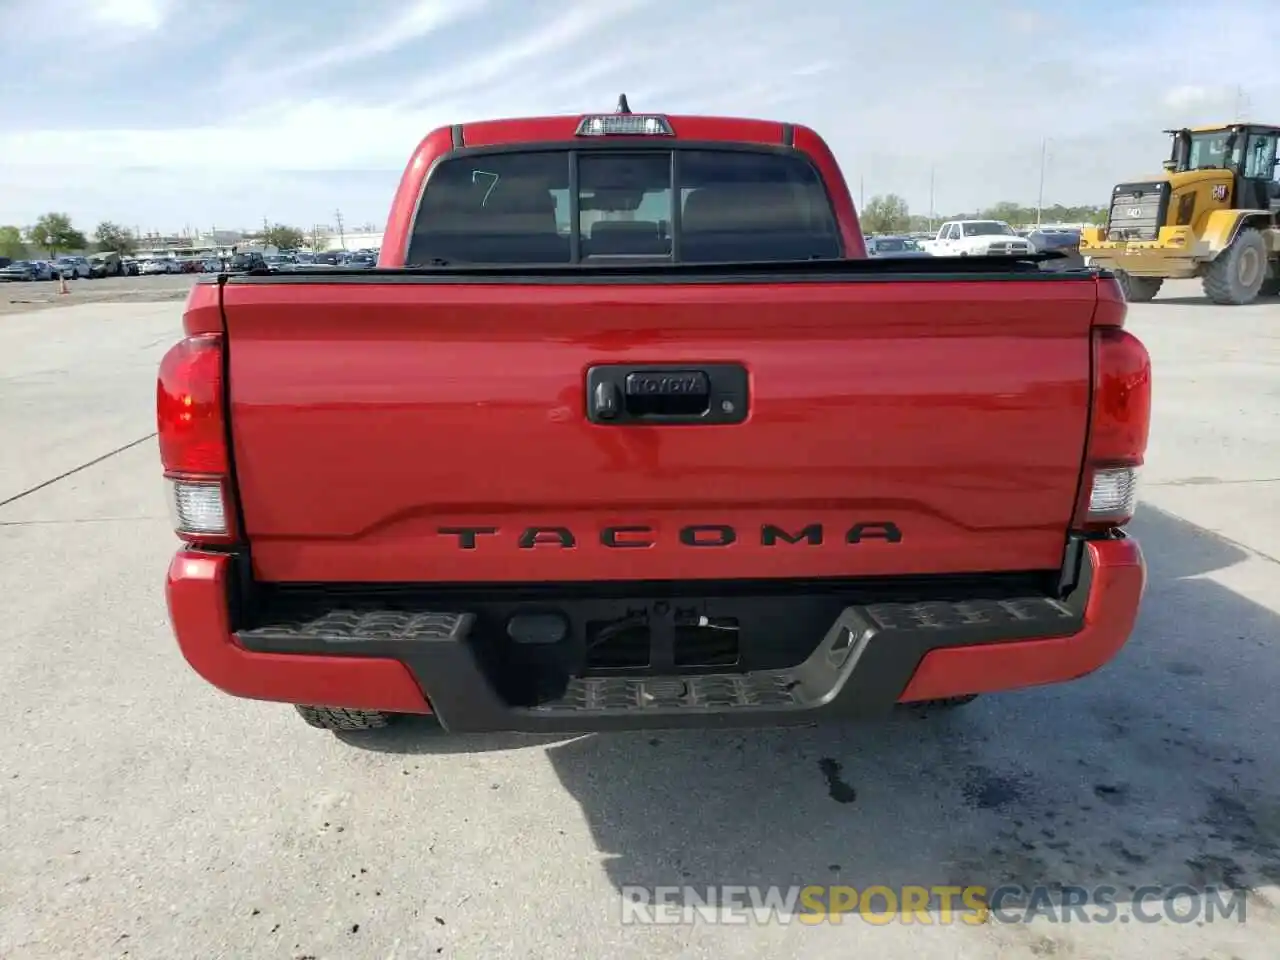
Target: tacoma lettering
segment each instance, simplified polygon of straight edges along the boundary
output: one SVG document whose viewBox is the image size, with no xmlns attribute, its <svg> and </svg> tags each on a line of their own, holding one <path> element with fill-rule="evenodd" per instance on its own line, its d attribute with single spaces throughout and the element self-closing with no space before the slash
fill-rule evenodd
<svg viewBox="0 0 1280 960">
<path fill-rule="evenodd" d="M 519 539 L 519 546 L 523 549 L 530 549 L 543 544 L 551 544 L 570 549 L 576 545 L 576 541 L 571 531 L 563 527 L 532 527 L 523 531 Z"/>
<path fill-rule="evenodd" d="M 460 549 L 472 550 L 476 548 L 478 535 L 494 535 L 498 533 L 498 528 L 494 527 L 440 527 L 437 532 L 443 536 L 457 536 Z"/>
<path fill-rule="evenodd" d="M 792 527 L 776 524 L 763 524 L 760 528 L 758 545 L 771 548 L 808 547 L 824 545 L 826 533 L 821 523 Z M 679 528 L 675 540 L 682 546 L 696 548 L 722 548 L 731 546 L 740 540 L 739 531 L 729 524 L 692 524 Z M 517 548 L 529 550 L 539 548 L 572 549 L 578 546 L 579 538 L 569 527 L 549 525 L 522 528 L 517 537 Z M 655 528 L 645 525 L 612 525 L 599 530 L 599 543 L 609 549 L 633 549 L 654 547 L 659 541 Z M 901 543 L 903 536 L 900 528 L 891 521 L 865 521 L 852 524 L 843 531 L 843 542 L 851 546 L 870 541 Z M 437 528 L 438 535 L 455 538 L 459 549 L 477 550 L 479 538 L 498 535 L 500 528 L 489 526 L 452 526 Z"/>
<path fill-rule="evenodd" d="M 896 543 L 901 541 L 901 533 L 895 524 L 883 522 L 870 522 L 857 524 L 850 528 L 846 535 L 846 542 L 850 544 L 856 544 L 868 539 L 881 540 Z"/>
<path fill-rule="evenodd" d="M 732 545 L 737 539 L 736 531 L 731 527 L 724 525 L 694 525 L 682 528 L 679 534 L 680 542 L 688 546 L 697 547 L 720 547 Z"/>
<path fill-rule="evenodd" d="M 645 548 L 653 546 L 655 542 L 650 538 L 653 533 L 652 528 L 645 526 L 614 526 L 603 528 L 600 536 L 601 542 L 604 546 L 612 548 Z"/>
<path fill-rule="evenodd" d="M 821 524 L 812 524 L 793 534 L 780 527 L 770 524 L 765 524 L 761 529 L 761 544 L 765 546 L 774 546 L 780 540 L 793 544 L 799 543 L 803 540 L 812 545 L 820 545 L 823 541 L 823 530 Z"/>
</svg>

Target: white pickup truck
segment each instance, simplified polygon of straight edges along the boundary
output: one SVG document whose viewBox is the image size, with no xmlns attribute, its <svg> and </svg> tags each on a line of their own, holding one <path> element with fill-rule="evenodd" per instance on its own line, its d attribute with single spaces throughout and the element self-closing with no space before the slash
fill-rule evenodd
<svg viewBox="0 0 1280 960">
<path fill-rule="evenodd" d="M 921 246 L 934 256 L 953 256 L 1016 255 L 1036 252 L 1031 242 L 1017 235 L 1010 225 L 1002 221 L 990 220 L 958 220 L 942 223 L 934 239 L 922 242 Z"/>
</svg>

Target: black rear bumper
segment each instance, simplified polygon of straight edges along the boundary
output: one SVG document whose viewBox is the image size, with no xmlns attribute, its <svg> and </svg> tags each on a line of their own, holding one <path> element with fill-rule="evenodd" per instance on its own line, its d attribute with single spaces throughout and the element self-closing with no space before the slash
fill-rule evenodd
<svg viewBox="0 0 1280 960">
<path fill-rule="evenodd" d="M 235 637 L 250 652 L 388 658 L 402 662 L 412 673 L 443 726 L 453 732 L 576 732 L 667 727 L 772 725 L 883 715 L 896 705 L 927 652 L 944 648 L 1071 636 L 1081 631 L 1094 572 L 1087 552 L 1074 543 L 1063 571 L 1038 577 L 876 584 L 854 581 L 752 588 L 685 585 L 619 587 L 612 594 L 596 585 L 584 596 L 535 588 L 431 594 L 400 588 L 276 588 L 243 600 Z M 591 623 L 638 614 L 644 622 L 645 662 L 591 661 Z M 699 655 L 683 655 L 671 619 L 683 608 L 711 621 L 727 617 L 743 625 L 737 648 L 703 647 Z M 505 629 L 514 613 L 562 613 L 570 629 L 557 642 L 514 643 Z M 703 641 L 696 636 L 684 649 L 694 649 Z"/>
</svg>

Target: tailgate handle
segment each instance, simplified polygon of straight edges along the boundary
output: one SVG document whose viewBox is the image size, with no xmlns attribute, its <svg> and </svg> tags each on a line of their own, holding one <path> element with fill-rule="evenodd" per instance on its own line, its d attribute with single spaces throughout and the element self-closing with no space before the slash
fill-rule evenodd
<svg viewBox="0 0 1280 960">
<path fill-rule="evenodd" d="M 587 417 L 594 423 L 612 425 L 736 424 L 746 418 L 748 403 L 748 375 L 743 365 L 718 363 L 687 367 L 612 364 L 590 367 L 587 372 Z"/>
</svg>

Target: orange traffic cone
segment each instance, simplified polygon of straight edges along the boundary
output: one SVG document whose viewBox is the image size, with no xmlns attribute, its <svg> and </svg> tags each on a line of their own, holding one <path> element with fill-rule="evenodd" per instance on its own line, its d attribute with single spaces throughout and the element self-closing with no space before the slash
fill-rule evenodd
<svg viewBox="0 0 1280 960">
<path fill-rule="evenodd" d="M 59 282 L 58 295 L 64 295 L 69 294 L 70 290 L 65 275 L 59 274 Z"/>
</svg>

